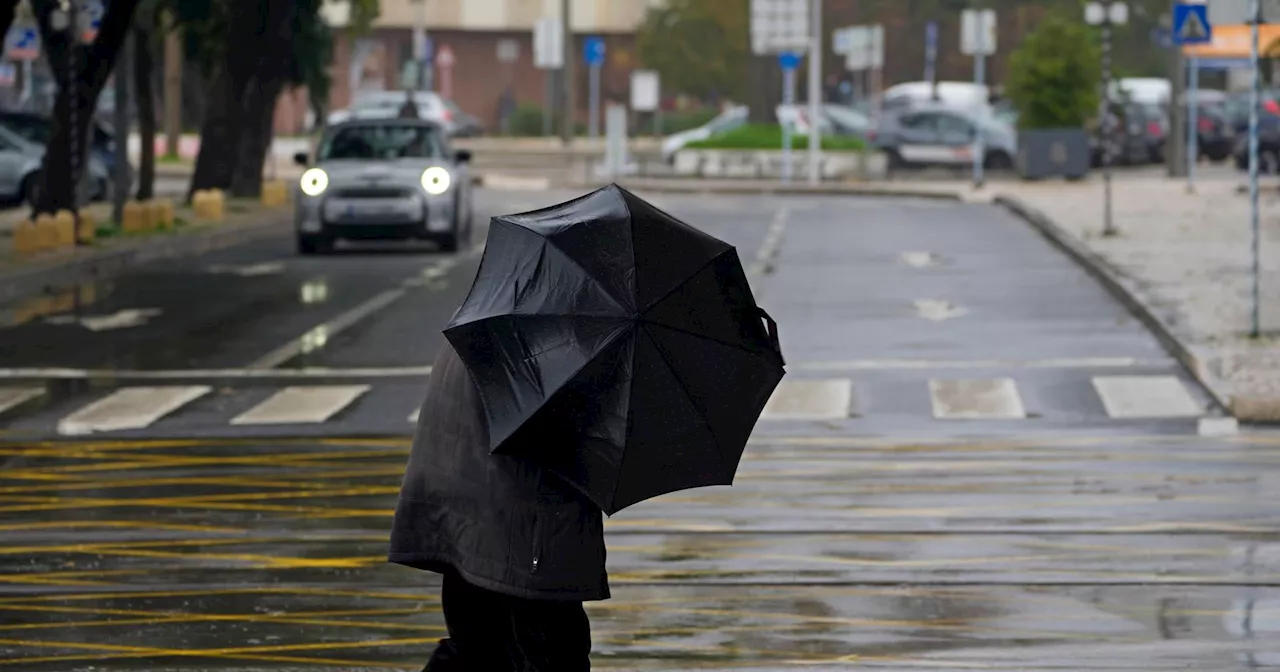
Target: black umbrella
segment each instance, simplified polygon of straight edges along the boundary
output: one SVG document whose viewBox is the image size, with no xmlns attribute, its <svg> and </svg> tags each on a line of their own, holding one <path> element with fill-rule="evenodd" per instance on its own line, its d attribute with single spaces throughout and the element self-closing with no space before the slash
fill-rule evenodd
<svg viewBox="0 0 1280 672">
<path fill-rule="evenodd" d="M 527 457 L 565 478 L 609 514 L 657 495 L 693 487 L 731 484 L 752 427 L 784 373 L 775 324 L 756 304 L 734 247 L 685 224 L 614 184 L 574 200 L 539 211 L 493 218 L 476 282 L 444 333 L 469 370 L 484 404 L 492 452 Z"/>
</svg>

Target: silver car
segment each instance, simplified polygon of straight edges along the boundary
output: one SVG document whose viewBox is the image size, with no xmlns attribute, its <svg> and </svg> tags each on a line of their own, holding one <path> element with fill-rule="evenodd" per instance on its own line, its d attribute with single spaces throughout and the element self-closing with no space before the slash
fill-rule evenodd
<svg viewBox="0 0 1280 672">
<path fill-rule="evenodd" d="M 891 168 L 910 168 L 934 166 L 961 168 L 972 164 L 974 143 L 980 132 L 983 142 L 983 163 L 986 168 L 994 170 L 1007 170 L 1012 168 L 1017 154 L 1017 133 L 1011 126 L 1002 122 L 988 111 L 953 107 L 943 104 L 929 103 L 909 108 L 903 112 L 886 114 L 873 137 L 873 145 L 886 153 Z"/>
<path fill-rule="evenodd" d="M 0 198 L 6 202 L 23 201 L 33 205 L 36 199 L 45 147 L 27 139 L 0 124 Z M 110 189 L 109 174 L 104 164 L 90 153 L 86 170 L 80 188 L 79 198 L 82 203 L 91 200 L 101 200 L 108 196 Z"/>
<path fill-rule="evenodd" d="M 469 244 L 473 225 L 472 187 L 469 170 L 470 152 L 452 149 L 437 124 L 417 119 L 352 120 L 328 128 L 322 137 L 313 163 L 305 153 L 294 156 L 298 163 L 307 167 L 297 187 L 295 220 L 299 253 L 312 254 L 330 251 L 338 239 L 420 239 L 435 242 L 442 250 L 453 251 Z"/>
</svg>

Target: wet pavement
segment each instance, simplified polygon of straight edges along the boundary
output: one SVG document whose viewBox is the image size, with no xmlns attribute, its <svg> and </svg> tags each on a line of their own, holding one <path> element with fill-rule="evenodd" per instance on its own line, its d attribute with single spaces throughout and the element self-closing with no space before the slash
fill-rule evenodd
<svg viewBox="0 0 1280 672">
<path fill-rule="evenodd" d="M 1112 299 L 1023 225 L 991 206 L 888 200 L 657 196 L 655 202 L 737 245 L 764 305 L 779 320 L 792 374 L 758 426 L 734 486 L 673 494 L 626 510 L 607 522 L 612 601 L 591 605 L 597 669 L 1176 670 L 1280 670 L 1280 512 L 1272 502 L 1280 479 L 1280 435 L 1197 436 L 1198 421 L 1215 413 L 1202 392 Z M 0 667 L 21 670 L 418 670 L 443 631 L 436 576 L 384 563 L 386 537 L 417 404 L 441 328 L 474 275 L 476 255 L 379 248 L 303 260 L 280 239 L 142 269 L 111 282 L 0 307 L 0 569 Z M 283 391 L 300 387 L 329 393 L 289 422 L 244 422 Z M 570 196 L 557 192 L 486 192 L 478 205 L 489 213 L 529 209 Z M 133 310 L 133 325 L 94 330 L 81 319 Z M 3 392 L 35 388 L 39 395 L 5 407 Z"/>
</svg>

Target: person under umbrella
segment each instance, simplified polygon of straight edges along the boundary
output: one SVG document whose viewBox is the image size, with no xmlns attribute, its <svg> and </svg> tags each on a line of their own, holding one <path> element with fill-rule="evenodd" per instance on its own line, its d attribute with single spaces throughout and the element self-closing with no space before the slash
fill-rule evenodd
<svg viewBox="0 0 1280 672">
<path fill-rule="evenodd" d="M 731 484 L 751 429 L 784 372 L 776 325 L 756 305 L 734 248 L 677 220 L 615 185 L 537 212 L 494 218 L 476 280 L 445 332 L 446 342 L 435 360 L 394 519 L 389 561 L 443 575 L 442 606 L 449 635 L 436 649 L 425 671 L 467 670 L 537 672 L 590 670 L 590 627 L 582 603 L 609 598 L 602 516 L 664 493 L 694 487 Z"/>
</svg>

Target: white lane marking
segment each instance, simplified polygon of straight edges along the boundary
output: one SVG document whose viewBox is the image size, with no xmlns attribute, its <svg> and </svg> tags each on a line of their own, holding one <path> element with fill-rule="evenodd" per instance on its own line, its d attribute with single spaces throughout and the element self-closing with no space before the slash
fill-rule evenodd
<svg viewBox="0 0 1280 672">
<path fill-rule="evenodd" d="M 414 411 L 410 414 L 407 421 L 413 424 L 417 424 L 420 414 L 420 409 Z"/>
<path fill-rule="evenodd" d="M 748 276 L 753 278 L 771 273 L 773 269 L 773 261 L 780 250 L 785 232 L 789 222 L 790 209 L 786 206 L 782 206 L 776 211 L 760 247 L 758 248 L 755 259 L 747 270 Z"/>
<path fill-rule="evenodd" d="M 876 359 L 803 362 L 789 365 L 790 369 L 812 371 L 861 370 L 910 370 L 955 369 L 1017 368 L 1040 369 L 1120 368 L 1171 366 L 1177 363 L 1172 359 L 1143 359 L 1128 357 L 1094 357 L 1090 358 L 1069 358 L 1026 360 L 941 360 L 919 359 Z"/>
<path fill-rule="evenodd" d="M 783 381 L 776 389 L 762 412 L 761 420 L 813 420 L 840 419 L 849 417 L 852 400 L 852 381 L 845 379 L 829 379 L 827 380 L 803 380 Z"/>
<path fill-rule="evenodd" d="M 156 308 L 143 308 L 139 309 L 124 309 L 113 314 L 90 316 L 81 316 L 63 315 L 50 317 L 45 319 L 46 323 L 58 325 L 77 324 L 96 332 L 135 327 L 146 324 L 151 318 L 160 315 L 162 311 Z"/>
<path fill-rule="evenodd" d="M 242 277 L 253 277 L 278 274 L 285 270 L 285 264 L 281 262 L 263 262 L 263 263 L 235 266 L 237 265 L 211 265 L 207 270 L 211 273 L 236 275 Z"/>
<path fill-rule="evenodd" d="M 231 420 L 232 425 L 247 425 L 323 423 L 371 389 L 369 385 L 344 385 L 340 386 L 305 386 L 286 387 L 254 407 Z"/>
<path fill-rule="evenodd" d="M 33 387 L 0 387 L 0 413 L 3 413 L 29 401 L 43 395 L 46 390 L 42 387 Z"/>
<path fill-rule="evenodd" d="M 1194 399 L 1176 376 L 1112 376 L 1108 377 L 1093 377 L 1092 382 L 1109 416 L 1113 418 L 1154 418 L 1197 417 L 1203 415 L 1204 410 Z"/>
<path fill-rule="evenodd" d="M 914 301 L 918 316 L 924 319 L 938 322 L 963 316 L 968 314 L 968 310 L 944 300 L 920 299 Z"/>
<path fill-rule="evenodd" d="M 20 368 L 0 369 L 0 380 L 56 380 L 104 379 L 167 380 L 207 378 L 216 379 L 251 379 L 260 380 L 283 379 L 360 378 L 389 378 L 430 376 L 432 366 L 409 366 L 405 367 L 340 368 L 311 367 L 296 369 L 191 369 L 155 370 L 45 368 Z"/>
<path fill-rule="evenodd" d="M 441 260 L 425 268 L 419 275 L 403 280 L 399 287 L 386 290 L 364 301 L 336 317 L 309 330 L 298 337 L 271 351 L 249 364 L 246 369 L 273 369 L 303 354 L 321 349 L 335 336 L 386 308 L 407 294 L 409 289 L 425 284 L 427 280 L 438 277 L 445 272 L 433 270 L 442 268 L 446 271 L 454 267 L 464 259 L 483 253 L 484 245 L 478 245 L 461 255 Z"/>
<path fill-rule="evenodd" d="M 121 389 L 104 398 L 90 404 L 63 418 L 58 424 L 58 433 L 65 435 L 82 435 L 91 433 L 146 428 L 164 416 L 211 392 L 210 386 L 163 386 L 159 387 L 133 387 Z"/>
<path fill-rule="evenodd" d="M 1200 418 L 1197 424 L 1197 434 L 1200 436 L 1211 437 L 1234 436 L 1239 434 L 1239 425 L 1236 418 L 1227 416 L 1229 417 L 1208 417 Z"/>
<path fill-rule="evenodd" d="M 1008 378 L 990 379 L 961 379 L 945 380 L 933 379 L 928 382 L 934 418 L 941 419 L 1025 419 L 1026 413 L 1014 380 Z"/>
<path fill-rule="evenodd" d="M 924 251 L 913 251 L 906 252 L 901 255 L 904 262 L 914 268 L 926 268 L 939 265 L 940 261 L 940 257 L 930 252 Z"/>
</svg>

